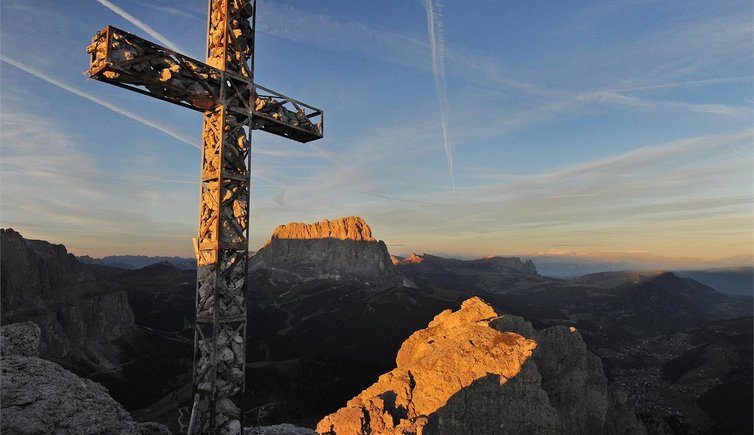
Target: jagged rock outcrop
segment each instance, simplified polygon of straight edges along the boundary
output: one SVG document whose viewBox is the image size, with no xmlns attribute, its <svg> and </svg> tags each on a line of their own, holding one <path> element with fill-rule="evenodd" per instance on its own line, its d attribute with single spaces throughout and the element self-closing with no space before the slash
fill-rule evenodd
<svg viewBox="0 0 754 435">
<path fill-rule="evenodd" d="M 524 433 L 596 434 L 601 433 L 644 433 L 623 396 L 608 389 L 600 360 L 587 349 L 579 333 L 574 328 L 556 327 L 537 332 L 528 322 L 517 316 L 501 316 L 480 298 L 470 298 L 457 312 L 446 311 L 437 316 L 427 328 L 416 332 L 404 342 L 396 359 L 397 367 L 334 413 L 324 418 L 317 426 L 318 432 L 328 434 L 392 433 L 403 434 L 481 433 L 487 434 Z"/>
<path fill-rule="evenodd" d="M 250 262 L 250 272 L 267 272 L 273 282 L 298 283 L 318 279 L 329 279 L 341 282 L 356 282 L 370 286 L 401 285 L 404 280 L 392 262 L 384 242 L 375 239 L 368 224 L 361 217 L 347 217 L 330 221 L 326 220 L 312 224 L 294 223 L 279 226 L 275 229 L 269 242 L 254 255 Z"/>
<path fill-rule="evenodd" d="M 608 385 L 600 359 L 588 349 L 579 331 L 575 327 L 556 326 L 536 331 L 531 324 L 520 316 L 506 314 L 490 322 L 490 326 L 500 331 L 515 332 L 538 343 L 532 358 L 542 377 L 542 387 L 560 416 L 561 424 L 559 433 L 568 434 L 607 434 L 644 433 L 645 429 L 637 420 L 633 409 L 627 402 L 626 393 Z"/>
<path fill-rule="evenodd" d="M 10 434 L 25 435 L 64 434 L 79 435 L 83 434 L 154 435 L 167 435 L 171 432 L 165 426 L 155 423 L 136 423 L 122 406 L 110 397 L 106 389 L 94 381 L 80 378 L 51 361 L 33 357 L 15 356 L 3 357 L 0 361 L 2 368 L 0 398 L 2 417 L 0 421 L 0 432 Z"/>
<path fill-rule="evenodd" d="M 31 357 L 35 357 L 39 355 L 39 347 L 41 331 L 39 327 L 33 322 L 25 322 L 6 325 L 0 328 L 0 356 L 18 355 Z"/>
<path fill-rule="evenodd" d="M 489 322 L 499 315 L 479 298 L 473 298 L 464 302 L 460 310 L 455 312 L 447 310 L 437 316 L 426 329 L 415 332 L 403 343 L 396 359 L 397 367 L 349 402 L 345 407 L 326 417 L 318 424 L 317 431 L 321 433 L 350 434 L 371 433 L 425 434 L 446 433 L 546 433 L 554 431 L 559 425 L 558 417 L 541 388 L 539 375 L 529 361 L 537 343 L 514 333 L 503 333 L 489 327 Z"/>
<path fill-rule="evenodd" d="M 2 324 L 31 320 L 41 328 L 39 351 L 43 357 L 62 358 L 74 350 L 86 355 L 96 351 L 89 352 L 89 346 L 95 348 L 102 343 L 107 343 L 122 337 L 134 328 L 134 319 L 125 291 L 111 284 L 94 279 L 63 245 L 55 245 L 44 241 L 24 239 L 19 233 L 9 229 L 1 229 L 0 234 L 0 268 Z"/>
</svg>

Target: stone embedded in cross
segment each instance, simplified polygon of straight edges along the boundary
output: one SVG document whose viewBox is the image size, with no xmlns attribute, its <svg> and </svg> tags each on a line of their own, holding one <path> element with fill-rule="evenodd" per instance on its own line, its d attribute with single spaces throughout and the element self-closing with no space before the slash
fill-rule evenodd
<svg viewBox="0 0 754 435">
<path fill-rule="evenodd" d="M 249 217 L 251 130 L 258 129 L 304 143 L 323 137 L 323 112 L 318 109 L 256 84 L 253 80 L 256 0 L 210 0 L 209 8 L 206 64 L 111 26 L 97 33 L 86 50 L 91 56 L 89 74 L 91 78 L 198 111 L 203 112 L 202 159 L 199 226 L 195 247 L 198 262 L 194 351 L 193 391 L 194 399 L 189 420 L 182 429 L 189 433 L 236 435 L 242 432 L 245 381 L 246 307 Z"/>
</svg>

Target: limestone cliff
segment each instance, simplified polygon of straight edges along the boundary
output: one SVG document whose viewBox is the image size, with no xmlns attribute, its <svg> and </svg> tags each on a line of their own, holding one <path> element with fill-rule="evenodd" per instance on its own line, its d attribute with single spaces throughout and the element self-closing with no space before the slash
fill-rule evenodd
<svg viewBox="0 0 754 435">
<path fill-rule="evenodd" d="M 386 374 L 339 410 L 321 420 L 317 427 L 319 433 L 340 435 L 365 433 L 402 434 L 483 433 L 487 434 L 526 433 L 594 434 L 601 433 L 642 433 L 643 429 L 622 397 L 608 389 L 599 358 L 587 350 L 577 330 L 557 327 L 538 332 L 527 322 L 514 316 L 501 316 L 480 298 L 470 298 L 455 312 L 447 310 L 436 317 L 427 328 L 414 333 L 403 344 L 396 359 L 397 368 Z"/>
<path fill-rule="evenodd" d="M 76 350 L 89 358 L 99 344 L 107 343 L 122 337 L 134 328 L 134 318 L 125 292 L 111 284 L 100 281 L 87 274 L 73 255 L 68 253 L 64 246 L 36 240 L 27 240 L 11 229 L 2 229 L 0 235 L 2 256 L 0 260 L 2 293 L 1 300 L 3 324 L 31 320 L 41 328 L 40 356 L 50 358 L 61 358 Z"/>
<path fill-rule="evenodd" d="M 298 283 L 316 279 L 328 279 L 343 282 L 356 282 L 370 286 L 399 285 L 404 281 L 392 261 L 384 243 L 375 239 L 368 224 L 361 217 L 347 217 L 331 221 L 327 220 L 310 224 L 294 223 L 279 226 L 275 229 L 269 242 L 254 255 L 249 263 L 251 272 L 266 271 L 273 282 Z"/>
<path fill-rule="evenodd" d="M 353 216 L 332 220 L 334 221 L 326 220 L 310 224 L 300 223 L 291 223 L 278 226 L 274 231 L 272 235 L 272 239 L 317 239 L 330 238 L 343 240 L 366 241 L 373 242 L 377 240 L 372 236 L 371 229 L 364 219 L 360 217 Z"/>
</svg>

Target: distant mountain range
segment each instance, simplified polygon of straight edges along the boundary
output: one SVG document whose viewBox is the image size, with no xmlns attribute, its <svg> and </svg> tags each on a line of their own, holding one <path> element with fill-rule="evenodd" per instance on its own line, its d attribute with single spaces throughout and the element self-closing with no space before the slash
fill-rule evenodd
<svg viewBox="0 0 754 435">
<path fill-rule="evenodd" d="M 714 288 L 722 293 L 737 296 L 746 296 L 750 297 L 754 296 L 754 268 L 750 267 L 741 267 L 737 268 L 724 268 L 695 271 L 680 271 L 675 273 L 679 276 L 691 278 L 704 284 Z"/>
<path fill-rule="evenodd" d="M 651 433 L 683 433 L 726 428 L 726 410 L 714 405 L 728 392 L 741 400 L 736 410 L 751 409 L 750 385 L 751 361 L 751 298 L 741 297 L 751 285 L 751 269 L 707 270 L 697 272 L 617 271 L 612 267 L 566 278 L 549 276 L 547 261 L 513 257 L 489 257 L 473 260 L 450 259 L 431 255 L 390 256 L 384 243 L 376 239 L 363 219 L 354 217 L 316 223 L 280 226 L 269 242 L 249 262 L 248 286 L 247 406 L 257 414 L 258 424 L 293 423 L 309 427 L 373 383 L 377 376 L 395 367 L 395 354 L 408 336 L 446 309 L 457 309 L 462 301 L 478 295 L 497 311 L 527 318 L 536 329 L 572 327 L 579 331 L 590 351 L 600 357 L 608 382 L 625 390 Z M 127 296 L 136 326 L 159 336 L 150 347 L 166 349 L 157 356 L 165 382 L 157 382 L 139 365 L 117 379 L 100 375 L 95 379 L 106 384 L 114 398 L 133 411 L 139 421 L 160 421 L 176 430 L 177 406 L 191 406 L 190 362 L 196 286 L 192 260 L 178 257 L 110 256 L 102 259 L 72 258 L 60 244 L 61 259 L 79 268 L 80 273 L 105 282 Z M 3 245 L 3 279 L 9 279 L 8 268 L 18 269 L 17 274 L 37 266 L 38 260 L 17 264 Z M 731 428 L 751 429 L 748 413 Z M 13 313 L 3 301 L 3 318 L 8 319 Z M 715 368 L 716 380 L 700 376 Z M 37 248 L 38 242 L 27 241 L 27 247 Z M 3 280 L 3 297 L 9 293 Z"/>
<path fill-rule="evenodd" d="M 104 265 L 104 266 L 115 267 L 123 269 L 139 269 L 156 263 L 165 262 L 170 263 L 177 268 L 183 270 L 196 270 L 196 260 L 192 258 L 186 258 L 174 256 L 154 256 L 132 255 L 120 255 L 108 256 L 101 258 L 93 258 L 87 255 L 77 257 L 80 262 L 87 264 Z"/>
<path fill-rule="evenodd" d="M 445 261 L 454 268 L 468 262 L 469 268 L 482 272 L 484 267 L 498 262 L 514 260 L 521 261 L 521 265 L 534 270 L 536 274 L 546 277 L 561 278 L 575 278 L 585 275 L 610 271 L 647 270 L 643 265 L 631 262 L 601 262 L 589 260 L 576 261 L 566 257 L 526 257 L 528 260 L 520 260 L 516 257 L 488 257 L 472 260 L 463 260 L 444 258 L 427 254 L 421 256 L 414 254 L 405 258 L 393 256 L 393 263 L 400 268 L 411 268 L 411 262 L 419 258 L 426 258 L 430 261 Z M 736 296 L 754 296 L 754 267 L 730 267 L 698 270 L 673 270 L 678 277 L 692 278 L 715 289 L 724 294 Z M 157 263 L 166 262 L 181 270 L 196 270 L 196 259 L 172 256 L 114 255 L 101 258 L 95 258 L 85 255 L 76 258 L 83 263 L 133 270 L 146 267 Z M 269 249 L 266 245 L 261 251 L 266 254 Z M 275 274 L 286 273 L 278 268 Z M 422 270 L 423 266 L 417 266 L 413 268 Z M 260 262 L 260 256 L 252 264 Z M 506 272 L 500 269 L 496 272 Z"/>
</svg>

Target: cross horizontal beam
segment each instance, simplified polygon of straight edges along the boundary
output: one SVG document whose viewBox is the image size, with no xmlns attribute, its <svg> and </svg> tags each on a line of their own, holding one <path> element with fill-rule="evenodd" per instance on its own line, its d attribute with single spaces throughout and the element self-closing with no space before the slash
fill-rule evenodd
<svg viewBox="0 0 754 435">
<path fill-rule="evenodd" d="M 237 118 L 238 122 L 248 126 L 249 118 L 253 128 L 302 142 L 309 142 L 323 137 L 323 111 L 314 107 L 252 82 L 241 74 L 233 71 L 223 71 L 112 26 L 108 26 L 96 34 L 87 50 L 91 57 L 88 73 L 91 78 L 102 81 L 187 108 L 203 112 L 225 102 L 227 113 Z M 227 92 L 228 87 L 235 88 L 235 92 Z M 226 89 L 221 85 L 226 80 Z"/>
</svg>

